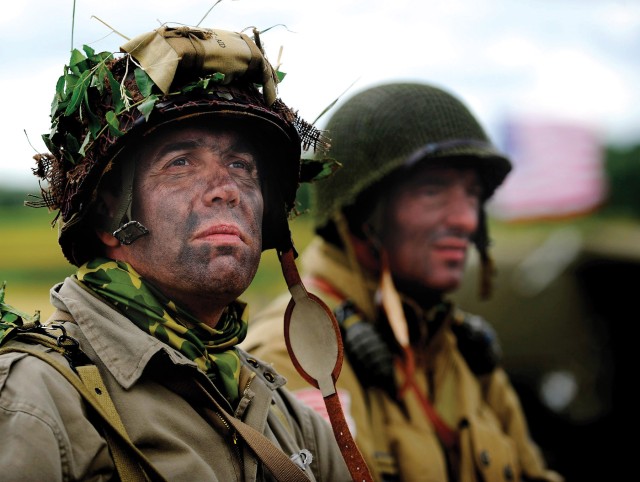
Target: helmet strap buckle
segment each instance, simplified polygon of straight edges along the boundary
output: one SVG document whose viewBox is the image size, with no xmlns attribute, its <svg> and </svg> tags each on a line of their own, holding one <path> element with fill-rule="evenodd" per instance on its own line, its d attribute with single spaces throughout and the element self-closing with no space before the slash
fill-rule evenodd
<svg viewBox="0 0 640 482">
<path fill-rule="evenodd" d="M 125 245 L 129 245 L 139 238 L 149 233 L 148 229 L 138 221 L 133 220 L 126 223 L 118 229 L 111 234 L 122 244 Z"/>
</svg>

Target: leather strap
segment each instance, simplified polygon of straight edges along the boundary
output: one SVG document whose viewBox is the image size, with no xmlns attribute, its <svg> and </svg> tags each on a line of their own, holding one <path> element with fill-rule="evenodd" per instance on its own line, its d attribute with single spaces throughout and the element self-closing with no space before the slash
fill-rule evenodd
<svg viewBox="0 0 640 482">
<path fill-rule="evenodd" d="M 336 384 L 342 366 L 344 353 L 343 343 L 338 323 L 333 313 L 319 297 L 308 292 L 303 284 L 294 261 L 295 256 L 293 248 L 285 252 L 278 253 L 284 277 L 292 297 L 285 312 L 284 321 L 284 333 L 286 346 L 291 359 L 298 372 L 308 383 L 321 391 L 333 431 L 341 453 L 353 480 L 357 482 L 373 482 L 373 478 L 365 461 L 348 428 L 337 393 Z"/>
</svg>

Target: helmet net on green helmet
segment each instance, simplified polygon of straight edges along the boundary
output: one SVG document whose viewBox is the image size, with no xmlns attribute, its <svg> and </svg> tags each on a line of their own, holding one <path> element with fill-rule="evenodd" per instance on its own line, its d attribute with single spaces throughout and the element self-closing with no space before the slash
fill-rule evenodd
<svg viewBox="0 0 640 482">
<path fill-rule="evenodd" d="M 415 163 L 449 159 L 453 163 L 463 159 L 477 167 L 484 183 L 486 197 L 491 196 L 497 186 L 503 181 L 511 166 L 507 158 L 497 151 L 476 119 L 462 102 L 444 90 L 430 85 L 418 83 L 393 83 L 373 87 L 356 94 L 338 108 L 327 123 L 326 129 L 331 141 L 330 155 L 343 165 L 338 174 L 318 183 L 313 191 L 313 209 L 316 227 L 323 227 L 331 218 L 334 213 L 353 203 L 359 194 L 385 178 L 392 172 L 404 166 L 409 166 Z"/>
<path fill-rule="evenodd" d="M 364 90 L 351 97 L 336 110 L 327 123 L 326 129 L 331 141 L 330 156 L 342 165 L 339 173 L 314 185 L 312 192 L 312 205 L 316 231 L 331 241 L 336 239 L 335 221 L 341 213 L 356 212 L 358 217 L 373 208 L 377 187 L 404 168 L 410 168 L 418 163 L 437 163 L 441 165 L 472 167 L 477 168 L 483 187 L 483 203 L 492 195 L 511 169 L 511 162 L 493 146 L 485 132 L 468 108 L 457 98 L 443 89 L 428 84 L 407 82 L 381 85 Z M 481 275 L 481 297 L 487 297 L 490 290 L 490 278 L 493 270 L 488 251 L 489 241 L 484 203 L 479 214 L 479 227 L 473 238 L 484 266 Z M 358 228 L 348 219 L 352 230 Z"/>
</svg>

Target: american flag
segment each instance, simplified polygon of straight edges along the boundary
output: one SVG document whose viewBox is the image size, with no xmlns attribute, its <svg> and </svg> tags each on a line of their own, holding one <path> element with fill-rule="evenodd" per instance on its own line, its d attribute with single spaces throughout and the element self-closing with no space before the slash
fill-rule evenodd
<svg viewBox="0 0 640 482">
<path fill-rule="evenodd" d="M 489 207 L 491 214 L 497 218 L 505 220 L 535 220 L 572 216 L 592 211 L 604 201 L 607 191 L 602 144 L 595 128 L 577 122 L 524 117 L 509 120 L 505 125 L 504 149 L 514 164 L 513 171 L 497 192 Z"/>
</svg>

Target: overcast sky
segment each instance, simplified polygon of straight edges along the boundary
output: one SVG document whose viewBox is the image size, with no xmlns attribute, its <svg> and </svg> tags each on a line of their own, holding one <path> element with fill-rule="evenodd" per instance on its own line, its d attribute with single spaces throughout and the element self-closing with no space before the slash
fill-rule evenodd
<svg viewBox="0 0 640 482">
<path fill-rule="evenodd" d="M 327 0 L 311 2 L 304 0 L 222 0 L 202 22 L 200 26 L 239 31 L 252 25 L 261 30 L 282 23 L 262 36 L 268 58 L 275 64 L 282 45 L 281 69 L 288 75 L 279 88 L 279 96 L 311 122 L 328 104 L 355 82 L 346 96 L 368 86 L 390 80 L 419 80 L 442 86 L 460 96 L 478 116 L 494 139 L 499 136 L 501 125 L 507 117 L 522 114 L 579 121 L 597 129 L 604 142 L 625 144 L 640 141 L 640 0 Z M 45 151 L 40 135 L 49 129 L 49 112 L 55 84 L 69 58 L 72 41 L 73 0 L 11 0 L 3 3 L 0 19 L 0 90 L 2 94 L 0 184 L 36 183 L 30 172 L 34 152 L 24 132 L 37 151 Z M 98 18 L 130 38 L 166 23 L 197 25 L 216 0 L 76 0 L 73 48 L 88 44 L 97 50 L 116 51 L 125 41 L 92 16 Z"/>
</svg>

